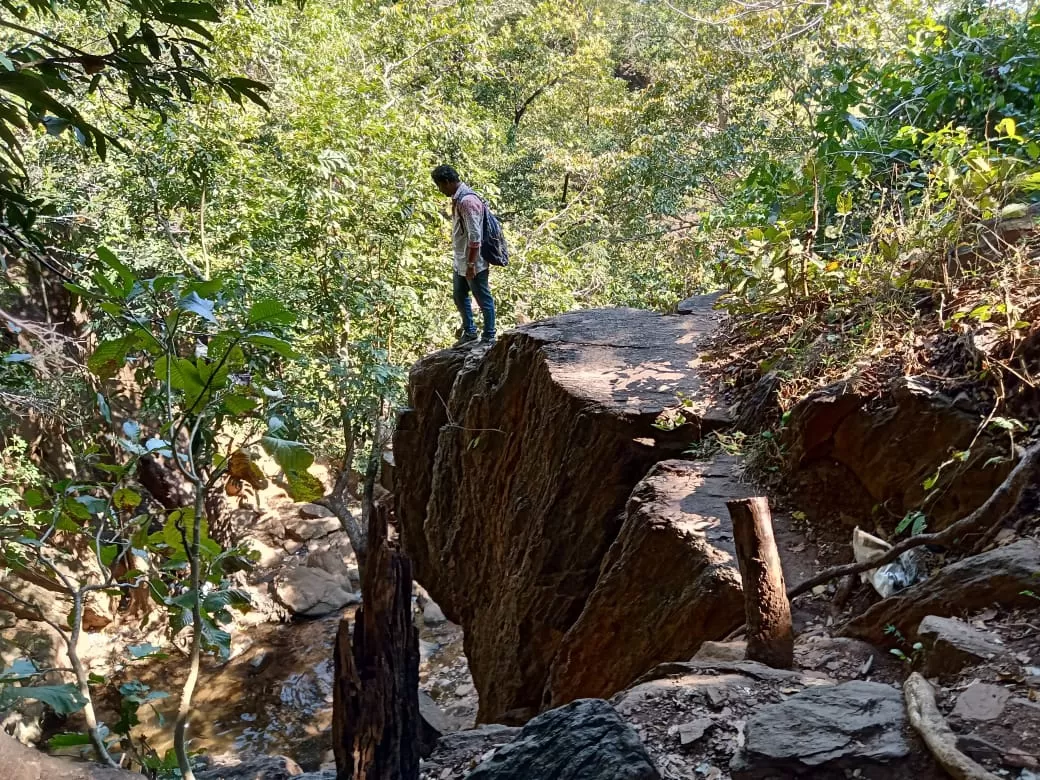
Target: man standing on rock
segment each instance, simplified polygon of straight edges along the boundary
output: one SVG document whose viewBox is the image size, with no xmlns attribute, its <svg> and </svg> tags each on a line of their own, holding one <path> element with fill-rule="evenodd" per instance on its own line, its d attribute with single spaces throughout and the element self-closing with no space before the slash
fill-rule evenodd
<svg viewBox="0 0 1040 780">
<path fill-rule="evenodd" d="M 470 292 L 475 297 L 483 317 L 483 332 L 480 338 L 481 343 L 492 344 L 495 339 L 495 308 L 489 285 L 489 265 L 481 256 L 484 209 L 484 202 L 469 186 L 460 181 L 459 175 L 454 168 L 448 165 L 440 165 L 432 171 L 432 178 L 441 193 L 452 199 L 452 240 L 454 260 L 453 287 L 453 299 L 462 319 L 461 335 L 455 346 L 477 341 L 477 331 L 470 300 Z"/>
</svg>

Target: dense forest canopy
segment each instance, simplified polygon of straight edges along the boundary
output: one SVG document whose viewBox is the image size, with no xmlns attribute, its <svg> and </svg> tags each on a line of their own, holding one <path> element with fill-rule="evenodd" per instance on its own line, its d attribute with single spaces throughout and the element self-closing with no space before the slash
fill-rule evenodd
<svg viewBox="0 0 1040 780">
<path fill-rule="evenodd" d="M 281 467 L 294 496 L 315 499 L 325 490 L 307 470 L 316 455 L 363 464 L 371 444 L 380 445 L 411 362 L 453 339 L 447 203 L 429 181 L 432 166 L 449 162 L 490 202 L 505 224 L 513 261 L 492 277 L 502 328 L 579 307 L 618 305 L 668 310 L 688 294 L 723 289 L 748 322 L 799 322 L 795 339 L 817 336 L 806 323 L 846 322 L 852 334 L 839 358 L 850 361 L 884 327 L 919 316 L 921 297 L 941 299 L 940 320 L 999 321 L 1009 334 L 1029 327 L 1032 313 L 1015 295 L 1023 270 L 1012 257 L 953 279 L 950 262 L 995 221 L 1028 213 L 1040 190 L 1040 13 L 1029 3 L 802 0 L 442 0 L 184 1 L 2 0 L 0 4 L 0 238 L 4 268 L 0 312 L 6 324 L 0 382 L 0 502 L 11 530 L 0 538 L 9 566 L 41 566 L 56 581 L 61 562 L 32 560 L 54 529 L 92 539 L 109 588 L 138 583 L 139 572 L 115 566 L 113 547 L 126 542 L 183 569 L 219 588 L 226 554 L 205 535 L 209 493 L 259 480 L 252 455 L 265 449 Z M 158 534 L 135 486 L 139 462 L 164 455 L 195 488 L 194 500 Z M 220 648 L 219 618 L 232 597 L 204 605 L 175 597 L 157 578 L 152 594 L 185 624 L 207 622 L 203 645 Z M 780 363 L 789 341 L 768 356 L 769 367 Z"/>
</svg>

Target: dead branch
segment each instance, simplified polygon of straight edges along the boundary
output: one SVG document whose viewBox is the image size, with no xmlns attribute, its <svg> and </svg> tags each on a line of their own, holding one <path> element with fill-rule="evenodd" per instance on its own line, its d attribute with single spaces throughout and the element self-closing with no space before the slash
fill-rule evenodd
<svg viewBox="0 0 1040 780">
<path fill-rule="evenodd" d="M 956 780 L 999 780 L 997 775 L 993 774 L 958 750 L 956 746 L 956 737 L 937 708 L 933 689 L 930 683 L 919 673 L 913 672 L 905 682 L 903 688 L 907 711 L 911 724 L 920 735 L 936 760 L 948 774 Z"/>
<path fill-rule="evenodd" d="M 788 591 L 788 598 L 792 599 L 836 578 L 862 573 L 890 563 L 907 551 L 925 545 L 950 546 L 964 537 L 980 534 L 986 535 L 989 530 L 1002 522 L 1004 518 L 1015 511 L 1021 502 L 1026 488 L 1040 480 L 1040 441 L 1030 447 L 1004 481 L 978 509 L 939 532 L 914 536 L 896 545 L 879 557 L 864 563 L 853 563 L 831 567 L 801 583 Z"/>
</svg>

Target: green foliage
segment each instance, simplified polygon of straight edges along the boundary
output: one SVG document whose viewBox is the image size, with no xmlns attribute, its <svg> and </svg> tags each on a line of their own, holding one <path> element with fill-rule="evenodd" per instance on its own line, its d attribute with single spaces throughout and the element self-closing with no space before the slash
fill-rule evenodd
<svg viewBox="0 0 1040 780">
<path fill-rule="evenodd" d="M 209 27 L 221 18 L 216 6 L 200 0 L 128 0 L 100 9 L 85 0 L 67 0 L 61 2 L 2 0 L 0 28 L 0 196 L 4 206 L 4 245 L 24 250 L 26 233 L 32 228 L 41 204 L 23 191 L 28 175 L 24 152 L 25 143 L 39 132 L 56 138 L 67 133 L 103 160 L 111 146 L 122 146 L 118 135 L 100 125 L 87 98 L 95 95 L 101 101 L 123 110 L 145 109 L 166 116 L 181 100 L 191 100 L 200 88 L 220 89 L 239 104 L 245 99 L 262 105 L 266 85 L 241 77 L 216 77 L 207 70 L 206 59 L 213 36 Z"/>
</svg>

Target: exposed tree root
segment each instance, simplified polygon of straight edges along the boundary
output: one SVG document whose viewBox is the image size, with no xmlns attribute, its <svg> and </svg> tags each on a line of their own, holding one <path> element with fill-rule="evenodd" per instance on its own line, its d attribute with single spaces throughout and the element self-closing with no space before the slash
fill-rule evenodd
<svg viewBox="0 0 1040 780">
<path fill-rule="evenodd" d="M 998 776 L 990 772 L 957 749 L 955 736 L 937 707 L 932 686 L 921 674 L 914 672 L 906 680 L 903 687 L 907 711 L 911 724 L 920 735 L 939 765 L 955 780 L 1000 780 Z"/>
</svg>

